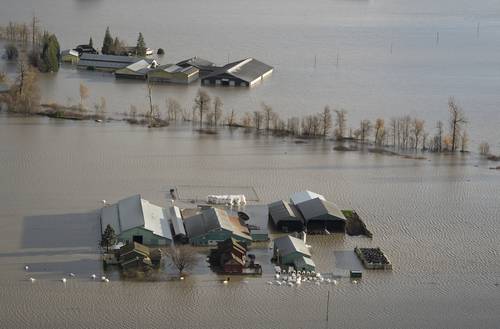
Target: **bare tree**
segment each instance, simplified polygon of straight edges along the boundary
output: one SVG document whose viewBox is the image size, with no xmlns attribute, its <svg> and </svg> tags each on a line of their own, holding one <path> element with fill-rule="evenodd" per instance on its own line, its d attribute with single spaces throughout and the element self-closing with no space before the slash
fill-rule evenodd
<svg viewBox="0 0 500 329">
<path fill-rule="evenodd" d="M 193 111 L 198 111 L 200 129 L 202 128 L 203 120 L 203 114 L 208 112 L 210 108 L 210 101 L 211 99 L 209 95 L 205 90 L 199 89 L 194 101 Z"/>
<path fill-rule="evenodd" d="M 184 271 L 190 270 L 196 263 L 197 259 L 195 250 L 193 247 L 186 245 L 182 245 L 180 246 L 173 246 L 168 249 L 167 253 L 169 257 L 171 262 L 171 266 L 177 269 L 180 275 L 182 275 Z"/>
<path fill-rule="evenodd" d="M 263 117 L 262 112 L 258 111 L 254 111 L 253 119 L 253 123 L 254 127 L 258 130 L 260 130 L 263 119 Z"/>
<path fill-rule="evenodd" d="M 461 130 L 467 122 L 465 115 L 462 109 L 458 105 L 455 101 L 453 97 L 450 97 L 448 103 L 450 117 L 449 118 L 450 127 L 451 143 L 451 151 L 453 152 L 456 150 L 460 134 L 461 134 Z"/>
<path fill-rule="evenodd" d="M 395 148 L 396 147 L 397 129 L 397 119 L 393 118 L 391 118 L 390 121 L 390 134 L 392 138 L 392 144 Z"/>
<path fill-rule="evenodd" d="M 248 112 L 246 112 L 242 118 L 242 126 L 249 128 L 252 127 L 252 123 L 253 119 L 252 118 L 252 114 Z"/>
<path fill-rule="evenodd" d="M 329 134 L 332 127 L 332 118 L 331 111 L 328 105 L 326 106 L 325 106 L 321 114 L 320 115 L 320 122 L 322 130 L 322 136 L 325 137 Z"/>
<path fill-rule="evenodd" d="M 182 110 L 181 106 L 177 100 L 171 97 L 167 99 L 167 120 L 170 121 L 177 121 L 178 117 L 178 116 L 182 111 Z"/>
<path fill-rule="evenodd" d="M 297 117 L 293 117 L 287 120 L 287 129 L 290 134 L 295 135 L 299 135 L 300 133 L 300 119 Z"/>
<path fill-rule="evenodd" d="M 486 142 L 481 142 L 479 146 L 479 152 L 481 156 L 486 156 L 490 155 L 490 147 L 488 143 Z"/>
<path fill-rule="evenodd" d="M 270 124 L 273 118 L 273 112 L 272 107 L 263 102 L 261 104 L 263 114 L 263 118 L 266 125 L 266 131 L 269 131 L 270 129 Z"/>
<path fill-rule="evenodd" d="M 11 93 L 6 101 L 8 109 L 11 111 L 23 113 L 33 113 L 38 110 L 40 103 L 40 95 L 38 83 L 38 75 L 36 70 L 26 62 L 26 60 L 22 57 L 18 63 L 18 72 L 16 80 Z"/>
<path fill-rule="evenodd" d="M 216 96 L 213 103 L 214 117 L 214 125 L 217 126 L 219 121 L 220 120 L 221 120 L 223 113 L 222 114 L 223 103 L 220 97 Z"/>
<path fill-rule="evenodd" d="M 232 109 L 227 118 L 227 125 L 231 127 L 232 125 L 233 127 L 236 121 L 235 112 L 234 114 L 234 109 Z"/>
<path fill-rule="evenodd" d="M 437 150 L 435 151 L 441 152 L 442 150 L 444 134 L 443 123 L 442 121 L 438 121 L 436 126 L 437 130 L 436 141 Z"/>
<path fill-rule="evenodd" d="M 375 133 L 375 142 L 377 146 L 381 146 L 383 143 L 383 138 L 385 134 L 384 121 L 385 120 L 381 118 L 377 118 L 375 122 L 375 127 L 374 125 Z"/>
<path fill-rule="evenodd" d="M 336 117 L 335 120 L 335 130 L 334 134 L 335 134 L 337 140 L 341 140 L 344 138 L 345 134 L 347 119 L 347 111 L 343 109 L 339 110 L 335 110 Z"/>
<path fill-rule="evenodd" d="M 372 126 L 370 120 L 365 119 L 360 122 L 360 139 L 363 144 L 369 135 L 372 129 Z"/>
<path fill-rule="evenodd" d="M 415 118 L 413 122 L 413 127 L 414 147 L 417 151 L 420 140 L 420 136 L 421 137 L 424 131 L 424 127 L 425 121 L 421 120 Z"/>
<path fill-rule="evenodd" d="M 468 144 L 469 138 L 466 130 L 464 128 L 463 131 L 460 137 L 461 141 L 461 152 L 466 152 Z"/>
<path fill-rule="evenodd" d="M 79 87 L 80 101 L 80 111 L 83 111 L 84 109 L 84 102 L 89 96 L 89 90 L 87 86 L 85 84 L 81 82 Z"/>
</svg>

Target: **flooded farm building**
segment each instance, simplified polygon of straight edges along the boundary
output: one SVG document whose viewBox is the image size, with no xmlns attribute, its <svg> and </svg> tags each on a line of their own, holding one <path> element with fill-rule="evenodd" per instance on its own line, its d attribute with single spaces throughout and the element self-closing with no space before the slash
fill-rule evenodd
<svg viewBox="0 0 500 329">
<path fill-rule="evenodd" d="M 172 231 L 169 220 L 171 215 L 169 210 L 153 204 L 146 200 L 142 199 L 140 195 L 135 195 L 119 201 L 115 204 L 103 207 L 101 211 L 101 229 L 103 233 L 108 224 L 113 228 L 119 241 L 126 243 L 133 242 L 149 245 L 167 245 L 171 243 L 173 238 Z"/>
<path fill-rule="evenodd" d="M 315 265 L 311 258 L 311 254 L 308 247 L 306 245 L 303 240 L 290 236 L 284 236 L 274 240 L 273 253 L 273 257 L 279 265 L 288 265 L 293 266 L 297 269 L 311 271 L 315 269 Z"/>
<path fill-rule="evenodd" d="M 274 225 L 277 229 L 283 232 L 299 232 L 304 230 L 304 221 L 301 214 L 295 206 L 283 200 L 282 200 L 269 204 L 269 217 Z"/>
<path fill-rule="evenodd" d="M 273 67 L 252 58 L 249 58 L 231 63 L 230 63 L 214 71 L 210 74 L 202 78 L 202 85 L 229 86 L 234 86 L 249 87 L 263 80 L 264 78 L 272 73 Z"/>
<path fill-rule="evenodd" d="M 326 230 L 330 232 L 345 232 L 346 219 L 344 215 L 336 205 L 330 202 L 317 198 L 315 198 L 310 200 L 299 203 L 296 206 L 303 216 L 308 232 L 322 232 Z"/>
<path fill-rule="evenodd" d="M 97 70 L 102 71 L 113 72 L 117 70 L 122 69 L 132 64 L 140 61 L 142 59 L 135 57 L 126 56 L 106 55 L 101 55 L 95 54 L 83 53 L 80 57 L 77 67 L 78 69 L 91 70 Z"/>
</svg>

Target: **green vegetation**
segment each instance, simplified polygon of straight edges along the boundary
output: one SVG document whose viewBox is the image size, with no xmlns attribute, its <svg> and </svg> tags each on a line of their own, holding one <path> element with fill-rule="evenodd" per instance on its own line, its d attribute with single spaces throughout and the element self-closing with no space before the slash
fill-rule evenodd
<svg viewBox="0 0 500 329">
<path fill-rule="evenodd" d="M 57 38 L 54 34 L 50 34 L 45 31 L 42 41 L 42 50 L 40 58 L 41 58 L 41 66 L 38 68 L 43 72 L 56 72 L 59 70 L 60 54 L 60 47 Z"/>
<path fill-rule="evenodd" d="M 111 54 L 111 52 L 113 48 L 113 39 L 110 32 L 109 25 L 106 29 L 102 47 L 101 52 L 103 54 Z"/>
<path fill-rule="evenodd" d="M 147 50 L 146 44 L 144 40 L 144 38 L 141 32 L 140 31 L 138 38 L 136 48 L 136 55 L 142 57 L 146 56 L 146 48 Z"/>
<path fill-rule="evenodd" d="M 114 229 L 108 224 L 105 229 L 104 233 L 102 234 L 101 241 L 100 243 L 101 247 L 106 248 L 106 251 L 109 251 L 109 247 L 113 246 L 117 242 L 117 238 Z"/>
</svg>

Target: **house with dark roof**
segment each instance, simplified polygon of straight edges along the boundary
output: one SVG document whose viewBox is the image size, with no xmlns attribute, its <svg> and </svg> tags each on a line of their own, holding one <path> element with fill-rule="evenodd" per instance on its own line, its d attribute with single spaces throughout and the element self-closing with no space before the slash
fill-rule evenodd
<svg viewBox="0 0 500 329">
<path fill-rule="evenodd" d="M 273 257 L 277 264 L 294 266 L 298 265 L 300 269 L 305 268 L 310 268 L 306 270 L 311 270 L 311 268 L 315 268 L 314 262 L 312 261 L 310 252 L 304 241 L 289 235 L 278 238 L 273 241 Z M 304 265 L 305 262 L 308 265 Z"/>
<path fill-rule="evenodd" d="M 132 64 L 140 61 L 142 59 L 135 57 L 126 56 L 106 55 L 101 55 L 95 54 L 83 53 L 80 57 L 77 67 L 78 69 L 91 70 L 97 70 L 102 71 L 113 72 L 117 70 L 122 69 Z"/>
<path fill-rule="evenodd" d="M 334 204 L 320 198 L 315 198 L 296 204 L 296 206 L 302 215 L 308 232 L 311 233 L 328 231 L 331 232 L 345 232 L 346 218 L 340 209 Z"/>
<path fill-rule="evenodd" d="M 168 245 L 172 243 L 173 238 L 170 223 L 171 213 L 169 210 L 153 204 L 146 200 L 142 199 L 140 195 L 135 195 L 119 201 L 115 204 L 110 205 L 102 208 L 100 217 L 102 234 L 104 232 L 108 224 L 113 228 L 119 241 L 125 243 L 136 242 L 148 245 Z"/>
<path fill-rule="evenodd" d="M 220 86 L 234 86 L 249 87 L 259 82 L 272 73 L 273 67 L 270 66 L 253 58 L 247 58 L 226 65 L 220 68 L 215 70 L 210 74 L 202 78 L 202 85 L 209 86 L 209 85 Z"/>
<path fill-rule="evenodd" d="M 283 200 L 278 201 L 268 205 L 269 211 L 269 218 L 275 227 L 279 230 L 283 232 L 300 232 L 304 230 L 304 220 L 301 214 L 295 206 Z"/>
<path fill-rule="evenodd" d="M 240 219 L 236 216 L 232 217 L 228 215 L 226 211 L 218 208 L 209 208 L 196 215 L 189 217 L 184 220 L 184 224 L 189 241 L 191 244 L 200 246 L 207 245 L 215 245 L 219 242 L 232 238 L 250 245 L 252 240 L 248 228 L 240 222 Z"/>
</svg>

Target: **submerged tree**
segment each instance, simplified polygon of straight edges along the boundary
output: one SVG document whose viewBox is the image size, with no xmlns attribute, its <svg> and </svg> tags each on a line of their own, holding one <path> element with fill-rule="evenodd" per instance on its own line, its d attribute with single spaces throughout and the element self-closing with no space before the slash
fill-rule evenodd
<svg viewBox="0 0 500 329">
<path fill-rule="evenodd" d="M 56 72 L 59 70 L 60 54 L 60 48 L 56 35 L 52 34 L 45 33 L 42 39 L 42 50 L 41 57 L 42 65 L 38 68 L 43 72 Z"/>
<path fill-rule="evenodd" d="M 83 111 L 84 109 L 84 102 L 89 96 L 89 90 L 87 86 L 81 82 L 79 87 L 80 103 L 80 110 Z"/>
<path fill-rule="evenodd" d="M 337 140 L 341 140 L 344 138 L 345 134 L 347 119 L 347 111 L 343 109 L 339 110 L 335 110 L 335 129 L 334 133 Z"/>
<path fill-rule="evenodd" d="M 322 132 L 322 136 L 325 137 L 330 133 L 330 130 L 332 126 L 332 118 L 331 111 L 329 107 L 330 106 L 325 106 L 322 113 L 321 114 L 321 120 Z"/>
<path fill-rule="evenodd" d="M 203 122 L 203 115 L 209 111 L 210 105 L 210 100 L 211 100 L 209 95 L 205 90 L 199 89 L 194 101 L 193 111 L 193 115 L 197 110 L 199 117 L 199 121 L 200 129 L 202 128 Z"/>
<path fill-rule="evenodd" d="M 110 226 L 112 225 L 108 224 L 105 229 L 104 233 L 102 234 L 101 239 L 100 246 L 107 249 L 106 250 L 108 253 L 110 247 L 117 243 L 117 238 L 114 229 Z"/>
<path fill-rule="evenodd" d="M 213 103 L 214 119 L 214 125 L 217 126 L 223 115 L 222 109 L 223 107 L 223 103 L 219 96 L 216 96 L 214 99 Z"/>
<path fill-rule="evenodd" d="M 171 262 L 171 266 L 177 269 L 180 275 L 182 275 L 184 271 L 191 269 L 195 265 L 197 260 L 196 256 L 196 252 L 193 247 L 186 245 L 181 246 L 174 246 L 168 249 L 167 253 L 169 257 Z"/>
<path fill-rule="evenodd" d="M 452 152 L 456 151 L 461 131 L 467 122 L 465 115 L 461 107 L 458 106 L 453 97 L 450 97 L 448 102 L 449 112 L 450 117 L 449 118 L 450 127 L 451 145 L 451 150 Z"/>
<path fill-rule="evenodd" d="M 14 43 L 10 43 L 6 45 L 5 46 L 5 53 L 8 60 L 14 60 L 18 58 L 19 53 L 17 48 Z"/>
</svg>

